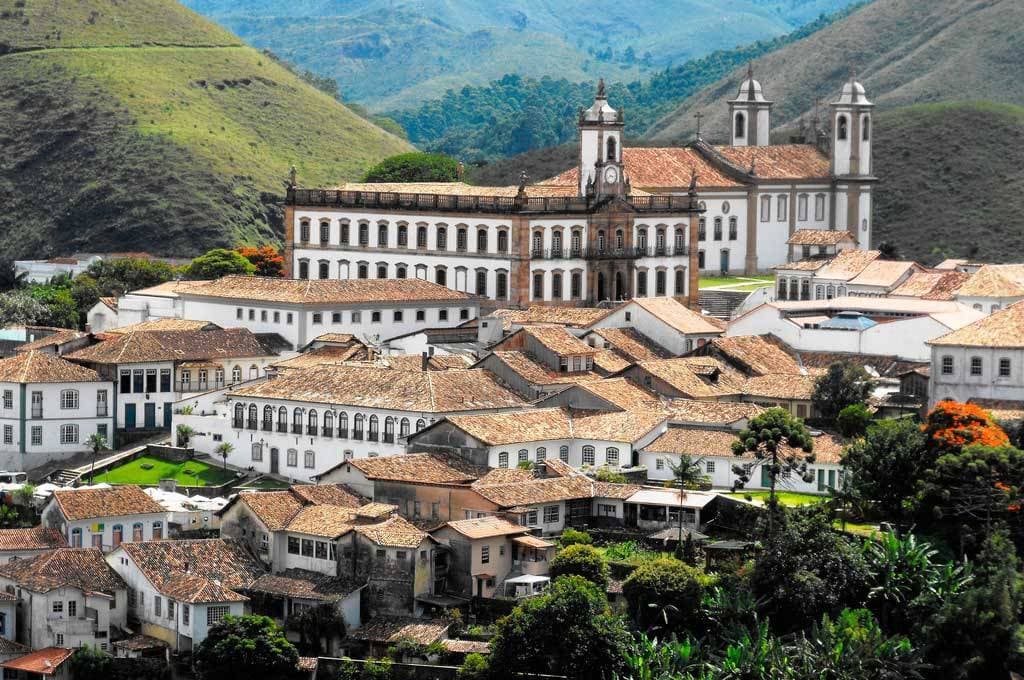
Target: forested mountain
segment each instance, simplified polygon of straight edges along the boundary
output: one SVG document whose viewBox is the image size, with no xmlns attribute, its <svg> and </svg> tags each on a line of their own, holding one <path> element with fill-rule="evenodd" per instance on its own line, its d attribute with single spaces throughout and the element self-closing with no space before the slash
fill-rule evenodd
<svg viewBox="0 0 1024 680">
<path fill-rule="evenodd" d="M 590 105 L 597 81 L 573 82 L 565 78 L 527 78 L 516 75 L 508 75 L 483 87 L 468 87 L 447 91 L 442 98 L 430 101 L 417 108 L 392 111 L 387 114 L 405 127 L 411 141 L 426 149 L 444 152 L 471 162 L 494 159 L 572 141 L 576 134 L 576 113 L 579 107 Z M 614 107 L 626 110 L 627 135 L 639 136 L 686 97 L 734 70 L 737 66 L 813 34 L 850 13 L 854 6 L 820 18 L 786 35 L 729 50 L 724 50 L 665 69 L 649 78 L 625 84 L 614 83 L 609 86 L 609 97 Z"/>
<path fill-rule="evenodd" d="M 734 0 L 726 4 L 715 0 L 637 1 L 597 0 L 583 4 L 569 0 L 510 0 L 503 2 L 461 0 L 185 0 L 189 6 L 221 23 L 258 47 L 268 49 L 299 66 L 337 79 L 344 97 L 379 110 L 404 108 L 451 88 L 484 84 L 510 73 L 531 78 L 562 77 L 574 82 L 594 80 L 601 74 L 611 81 L 627 82 L 710 52 L 785 34 L 820 15 L 848 5 L 854 0 Z"/>
<path fill-rule="evenodd" d="M 41 256 L 79 251 L 148 251 L 159 254 L 190 255 L 218 245 L 274 241 L 280 236 L 280 201 L 291 164 L 297 165 L 300 180 L 313 184 L 337 182 L 358 177 L 371 163 L 410 148 L 406 142 L 376 127 L 216 25 L 171 0 L 72 0 L 0 0 L 0 203 L 0 250 L 6 257 Z"/>
</svg>

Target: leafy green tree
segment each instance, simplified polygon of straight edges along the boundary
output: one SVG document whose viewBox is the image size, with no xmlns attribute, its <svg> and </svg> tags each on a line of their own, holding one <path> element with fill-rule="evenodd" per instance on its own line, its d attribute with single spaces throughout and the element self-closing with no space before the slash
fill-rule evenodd
<svg viewBox="0 0 1024 680">
<path fill-rule="evenodd" d="M 208 280 L 230 275 L 253 275 L 256 271 L 256 266 L 240 253 L 222 248 L 215 248 L 196 258 L 186 267 L 185 274 L 187 278 L 195 280 Z"/>
<path fill-rule="evenodd" d="M 96 647 L 87 645 L 77 649 L 69 661 L 72 676 L 77 680 L 109 680 L 112 674 L 113 658 Z"/>
<path fill-rule="evenodd" d="M 31 325 L 40 323 L 47 317 L 48 311 L 44 304 L 30 295 L 26 290 L 16 290 L 0 294 L 0 327 Z"/>
<path fill-rule="evenodd" d="M 863 367 L 841 360 L 830 365 L 827 372 L 816 380 L 812 398 L 813 407 L 823 419 L 834 423 L 842 409 L 855 404 L 863 404 L 870 395 L 875 383 Z"/>
<path fill-rule="evenodd" d="M 298 651 L 285 636 L 284 632 L 271 618 L 263 616 L 227 616 L 222 622 L 212 627 L 193 655 L 199 677 L 205 680 L 248 680 L 280 678 L 295 678 L 297 674 Z"/>
<path fill-rule="evenodd" d="M 440 153 L 409 152 L 386 158 L 367 172 L 363 180 L 365 182 L 403 183 L 417 182 L 453 182 L 459 180 L 459 164 L 454 158 Z"/>
<path fill-rule="evenodd" d="M 960 596 L 948 601 L 932 616 L 920 622 L 916 637 L 920 639 L 925 658 L 936 667 L 933 677 L 954 680 L 979 680 L 1005 677 L 1013 659 L 1019 662 L 1022 604 L 1024 600 L 1024 577 L 1020 572 L 1018 558 L 1013 544 L 1004 533 L 995 532 L 986 539 L 974 564 L 974 580 Z"/>
<path fill-rule="evenodd" d="M 879 512 L 886 518 L 900 519 L 911 512 L 918 479 L 925 469 L 934 462 L 935 458 L 925 445 L 925 438 L 917 424 L 910 419 L 879 420 L 869 426 L 863 439 L 856 441 L 847 448 L 842 459 L 846 474 L 846 484 L 860 497 L 875 503 Z"/>
<path fill-rule="evenodd" d="M 102 296 L 119 296 L 125 293 L 157 285 L 175 279 L 175 269 L 165 261 L 142 258 L 117 258 L 99 260 L 91 264 L 83 274 L 76 277 L 75 281 L 87 277 L 98 290 L 96 298 L 87 304 L 85 308 L 91 307 Z"/>
<path fill-rule="evenodd" d="M 630 637 L 621 619 L 609 613 L 604 591 L 580 576 L 563 576 L 555 580 L 544 594 L 527 600 L 516 607 L 511 614 L 498 620 L 496 635 L 492 638 L 489 665 L 494 678 L 511 678 L 524 669 L 537 673 L 560 674 L 574 680 L 609 678 L 622 669 L 625 651 Z"/>
<path fill-rule="evenodd" d="M 486 680 L 489 673 L 489 666 L 487 658 L 483 655 L 478 653 L 472 653 L 467 655 L 462 665 L 459 669 L 457 676 L 458 680 Z"/>
<path fill-rule="evenodd" d="M 928 542 L 919 542 L 913 533 L 908 533 L 901 537 L 892 532 L 886 532 L 864 542 L 864 551 L 869 571 L 869 588 L 867 604 L 878 616 L 882 626 L 887 631 L 907 634 L 946 603 L 960 595 L 973 579 L 968 563 L 941 562 L 935 558 L 938 552 Z"/>
<path fill-rule="evenodd" d="M 859 606 L 867 595 L 869 579 L 868 565 L 859 545 L 844 535 L 833 530 L 828 511 L 811 507 L 780 512 L 775 532 L 766 537 L 763 548 L 757 555 L 750 577 L 752 593 L 764 601 L 761 613 L 768 616 L 777 628 L 787 631 L 803 628 L 820 619 L 823 614 L 835 615 L 846 606 Z"/>
<path fill-rule="evenodd" d="M 44 306 L 46 311 L 41 316 L 36 318 L 35 323 L 42 325 L 66 328 L 77 328 L 79 324 L 79 316 L 74 298 L 72 297 L 70 279 L 64 277 L 56 278 L 51 283 L 43 284 L 34 284 L 27 289 L 29 295 Z"/>
<path fill-rule="evenodd" d="M 576 575 L 584 578 L 602 588 L 606 588 L 609 577 L 609 567 L 606 560 L 598 550 L 589 545 L 577 544 L 562 549 L 552 560 L 550 564 L 550 574 L 552 578 L 565 575 Z"/>
<path fill-rule="evenodd" d="M 872 419 L 872 415 L 869 409 L 862 403 L 848 405 L 840 411 L 837 417 L 836 424 L 839 431 L 842 436 L 848 439 L 863 436 L 865 433 Z"/>
<path fill-rule="evenodd" d="M 706 592 L 717 582 L 714 576 L 706 574 L 701 570 L 674 559 L 663 558 L 644 563 L 631 573 L 623 583 L 623 594 L 627 601 L 630 615 L 643 630 L 663 626 L 671 630 L 682 630 L 690 628 L 700 619 L 702 602 Z"/>
<path fill-rule="evenodd" d="M 744 456 L 753 452 L 754 462 L 749 465 L 735 465 L 733 470 L 737 477 L 734 483 L 736 488 L 743 488 L 750 480 L 751 474 L 757 469 L 763 469 L 769 480 L 768 531 L 772 530 L 774 516 L 777 510 L 776 487 L 779 479 L 786 473 L 794 474 L 809 483 L 814 480 L 808 466 L 814 463 L 813 440 L 802 420 L 794 417 L 784 409 L 776 407 L 768 409 L 750 420 L 747 427 L 739 432 L 738 439 L 732 445 L 734 456 Z"/>
<path fill-rule="evenodd" d="M 926 665 L 908 638 L 899 636 L 891 637 L 886 634 L 869 611 L 844 609 L 833 619 L 826 615 L 806 634 L 801 637 L 795 646 L 796 676 L 800 678 L 828 678 L 838 680 L 907 680 L 921 678 Z"/>
</svg>

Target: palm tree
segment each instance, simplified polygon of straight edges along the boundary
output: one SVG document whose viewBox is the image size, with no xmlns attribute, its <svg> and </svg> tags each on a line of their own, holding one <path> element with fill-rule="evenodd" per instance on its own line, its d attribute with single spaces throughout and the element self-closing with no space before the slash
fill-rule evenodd
<svg viewBox="0 0 1024 680">
<path fill-rule="evenodd" d="M 88 437 L 86 442 L 92 451 L 92 459 L 90 469 L 89 485 L 93 483 L 94 470 L 95 466 L 96 458 L 101 451 L 108 448 L 107 440 L 103 435 L 97 432 L 92 434 Z"/>
<path fill-rule="evenodd" d="M 226 471 L 226 463 L 227 459 L 234 449 L 234 446 L 228 442 L 223 442 L 215 449 L 216 453 L 222 457 L 224 466 L 224 470 Z"/>
<path fill-rule="evenodd" d="M 702 470 L 704 458 L 693 459 L 689 454 L 680 454 L 678 463 L 669 460 L 668 464 L 673 474 L 674 480 L 680 490 L 679 506 L 679 527 L 678 544 L 683 545 L 683 504 L 685 496 L 685 489 L 694 487 L 704 483 L 706 478 Z"/>
<path fill-rule="evenodd" d="M 188 446 L 191 437 L 194 433 L 194 429 L 190 426 L 185 424 L 179 424 L 176 429 L 177 441 L 177 445 L 182 448 L 186 448 Z"/>
</svg>

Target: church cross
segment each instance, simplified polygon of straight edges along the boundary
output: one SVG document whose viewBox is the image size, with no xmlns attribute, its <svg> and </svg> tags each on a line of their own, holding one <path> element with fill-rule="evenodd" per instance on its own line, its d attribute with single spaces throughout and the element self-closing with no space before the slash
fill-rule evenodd
<svg viewBox="0 0 1024 680">
<path fill-rule="evenodd" d="M 702 120 L 705 114 L 699 112 L 694 115 L 697 121 L 696 136 L 696 140 L 701 140 L 701 126 Z"/>
</svg>

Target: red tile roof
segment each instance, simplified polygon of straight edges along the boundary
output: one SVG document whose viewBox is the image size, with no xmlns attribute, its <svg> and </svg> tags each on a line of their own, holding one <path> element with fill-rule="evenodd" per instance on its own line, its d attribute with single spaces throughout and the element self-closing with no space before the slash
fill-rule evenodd
<svg viewBox="0 0 1024 680">
<path fill-rule="evenodd" d="M 714 187 L 737 187 L 743 185 L 707 159 L 698 151 L 692 147 L 632 148 L 622 148 L 623 163 L 632 187 L 648 190 L 655 189 L 689 187 L 692 173 L 696 172 L 698 190 Z M 574 167 L 554 177 L 543 181 L 541 185 L 571 185 L 579 187 L 579 167 Z"/>
<path fill-rule="evenodd" d="M 69 547 L 66 539 L 57 529 L 40 526 L 42 525 L 28 528 L 0 529 L 0 551 L 17 551 L 51 549 Z"/>
<path fill-rule="evenodd" d="M 165 509 L 141 490 L 138 486 L 125 485 L 108 488 L 80 489 L 59 489 L 54 491 L 53 498 L 65 518 L 71 521 L 96 518 L 143 514 L 166 513 Z"/>
<path fill-rule="evenodd" d="M 26 673 L 45 675 L 54 675 L 60 666 L 64 664 L 73 654 L 74 650 L 57 647 L 48 647 L 24 655 L 0 664 L 1 668 L 19 671 Z"/>
<path fill-rule="evenodd" d="M 278 302 L 296 304 L 357 304 L 399 302 L 420 302 L 469 300 L 472 296 L 428 281 L 414 278 L 406 279 L 289 279 L 273 277 L 226 276 L 220 279 L 192 287 L 181 294 L 190 297 L 210 297 L 259 302 Z"/>
<path fill-rule="evenodd" d="M 60 548 L 52 551 L 0 565 L 0 576 L 13 580 L 24 588 L 41 592 L 47 592 L 56 588 L 73 587 L 83 591 L 104 593 L 110 595 L 126 586 L 121 577 L 107 564 L 101 551 L 97 548 Z"/>
<path fill-rule="evenodd" d="M 50 383 L 95 382 L 103 380 L 96 371 L 78 365 L 55 355 L 38 351 L 19 352 L 11 357 L 0 361 L 0 382 L 21 383 Z"/>
<path fill-rule="evenodd" d="M 248 329 L 238 328 L 222 329 L 216 328 L 209 330 L 177 331 L 140 331 L 123 334 L 114 334 L 104 341 L 69 354 L 67 358 L 82 362 L 105 364 L 137 363 L 167 361 L 185 361 L 260 357 L 269 356 L 268 352 Z"/>
<path fill-rule="evenodd" d="M 237 591 L 248 587 L 264 573 L 264 567 L 241 544 L 229 539 L 157 541 L 140 543 L 122 543 L 118 550 L 123 550 L 152 585 L 162 594 L 177 601 L 195 603 L 244 601 L 249 599 Z"/>
</svg>

